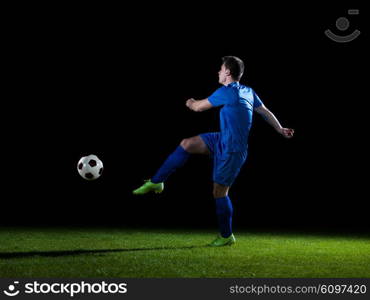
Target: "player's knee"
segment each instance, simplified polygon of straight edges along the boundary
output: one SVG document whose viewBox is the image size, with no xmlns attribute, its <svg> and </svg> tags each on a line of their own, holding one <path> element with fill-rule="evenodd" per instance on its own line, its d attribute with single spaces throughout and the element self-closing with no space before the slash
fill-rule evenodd
<svg viewBox="0 0 370 300">
<path fill-rule="evenodd" d="M 227 196 L 227 192 L 214 191 L 213 193 L 213 197 L 216 199 L 218 198 L 222 198 Z"/>
<path fill-rule="evenodd" d="M 185 151 L 189 151 L 191 147 L 191 143 L 189 138 L 185 138 L 187 139 L 183 139 L 180 144 L 182 146 Z"/>
<path fill-rule="evenodd" d="M 228 194 L 228 187 L 225 186 L 225 187 L 218 185 L 214 185 L 213 190 L 213 196 L 215 199 L 218 198 L 226 197 Z"/>
<path fill-rule="evenodd" d="M 186 138 L 182 140 L 180 144 L 184 149 L 186 151 L 190 153 L 195 153 L 196 151 L 196 143 L 193 138 Z"/>
</svg>

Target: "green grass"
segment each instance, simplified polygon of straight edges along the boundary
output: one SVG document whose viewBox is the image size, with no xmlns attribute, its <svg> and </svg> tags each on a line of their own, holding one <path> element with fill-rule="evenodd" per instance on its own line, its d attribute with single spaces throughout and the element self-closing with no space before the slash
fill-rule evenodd
<svg viewBox="0 0 370 300">
<path fill-rule="evenodd" d="M 204 277 L 211 278 L 232 277 L 236 278 L 255 277 L 264 278 L 321 277 L 370 277 L 370 238 L 364 237 L 319 235 L 299 233 L 275 233 L 235 232 L 237 244 L 231 247 L 213 248 L 203 246 L 215 237 L 215 232 L 188 230 L 165 230 L 94 228 L 52 228 L 48 229 L 4 228 L 0 230 L 0 277 L 115 277 L 138 278 L 165 278 Z"/>
</svg>

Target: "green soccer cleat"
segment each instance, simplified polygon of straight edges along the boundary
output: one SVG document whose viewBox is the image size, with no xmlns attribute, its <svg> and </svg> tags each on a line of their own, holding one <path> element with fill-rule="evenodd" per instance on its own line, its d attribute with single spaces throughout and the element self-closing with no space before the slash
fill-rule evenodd
<svg viewBox="0 0 370 300">
<path fill-rule="evenodd" d="M 233 234 L 232 233 L 229 237 L 225 238 L 221 236 L 219 236 L 212 242 L 207 246 L 213 247 L 228 246 L 226 245 L 230 246 L 236 243 L 236 240 Z"/>
<path fill-rule="evenodd" d="M 141 195 L 145 194 L 149 192 L 161 193 L 163 191 L 164 187 L 164 186 L 163 182 L 159 183 L 153 183 L 149 180 L 145 180 L 145 182 L 142 186 L 135 190 L 133 192 L 134 195 Z"/>
</svg>

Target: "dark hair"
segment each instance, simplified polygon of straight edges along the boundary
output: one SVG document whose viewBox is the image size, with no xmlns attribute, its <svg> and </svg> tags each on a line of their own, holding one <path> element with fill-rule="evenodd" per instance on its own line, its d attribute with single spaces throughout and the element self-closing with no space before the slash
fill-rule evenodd
<svg viewBox="0 0 370 300">
<path fill-rule="evenodd" d="M 229 70 L 231 75 L 233 79 L 239 81 L 242 76 L 244 72 L 244 65 L 243 61 L 239 58 L 234 56 L 225 56 L 223 57 L 222 58 L 223 63 L 225 66 L 225 68 Z"/>
</svg>

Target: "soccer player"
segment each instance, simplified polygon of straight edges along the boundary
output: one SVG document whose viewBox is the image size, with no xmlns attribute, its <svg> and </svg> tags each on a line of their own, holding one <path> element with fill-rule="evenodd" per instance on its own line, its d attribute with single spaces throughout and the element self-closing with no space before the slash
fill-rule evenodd
<svg viewBox="0 0 370 300">
<path fill-rule="evenodd" d="M 283 128 L 272 112 L 267 109 L 252 88 L 239 83 L 244 71 L 244 62 L 236 56 L 225 56 L 219 72 L 219 82 L 222 86 L 207 98 L 202 100 L 188 99 L 185 106 L 196 112 L 201 112 L 214 107 L 222 106 L 220 113 L 220 132 L 205 133 L 192 137 L 183 139 L 178 147 L 169 156 L 151 179 L 146 181 L 142 186 L 132 192 L 136 195 L 145 194 L 149 192 L 161 193 L 164 188 L 164 182 L 174 171 L 184 165 L 191 154 L 209 154 L 213 160 L 213 196 L 215 200 L 220 235 L 208 246 L 222 246 L 234 244 L 236 240 L 232 232 L 232 222 L 233 206 L 228 194 L 230 187 L 236 178 L 247 157 L 248 137 L 252 122 L 253 111 L 261 115 L 279 134 L 286 138 L 292 138 L 295 130 L 288 128 Z"/>
</svg>

